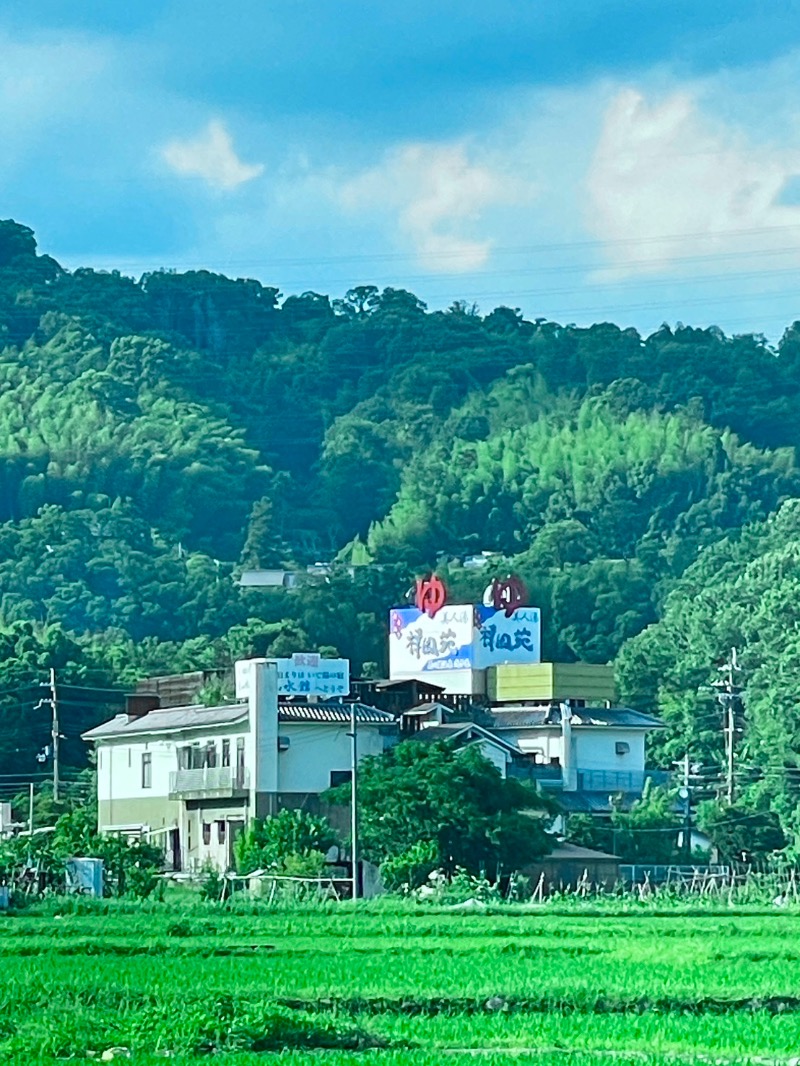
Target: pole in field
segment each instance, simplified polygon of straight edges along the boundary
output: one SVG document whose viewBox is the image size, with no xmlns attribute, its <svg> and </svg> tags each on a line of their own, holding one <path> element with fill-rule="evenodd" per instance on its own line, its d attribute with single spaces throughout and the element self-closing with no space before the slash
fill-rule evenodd
<svg viewBox="0 0 800 1066">
<path fill-rule="evenodd" d="M 735 740 L 736 728 L 735 705 L 740 696 L 740 689 L 735 683 L 734 676 L 741 668 L 738 663 L 737 649 L 733 647 L 725 663 L 720 667 L 721 679 L 712 683 L 718 691 L 717 698 L 723 709 L 724 717 L 723 729 L 725 742 L 725 793 L 728 806 L 733 805 L 735 794 Z"/>
<path fill-rule="evenodd" d="M 682 760 L 683 778 L 682 786 L 679 791 L 680 797 L 684 802 L 683 846 L 684 858 L 688 864 L 691 860 L 691 822 L 692 812 L 691 808 L 690 765 L 688 750 Z"/>
<path fill-rule="evenodd" d="M 351 703 L 350 731 L 351 743 L 351 851 L 352 873 L 352 897 L 355 901 L 358 897 L 358 825 L 357 802 L 357 765 L 358 759 L 357 736 L 357 726 L 356 703 Z"/>
<path fill-rule="evenodd" d="M 51 667 L 49 680 L 50 698 L 52 713 L 52 732 L 53 770 L 53 796 L 54 802 L 58 802 L 60 781 L 59 750 L 60 733 L 59 726 L 55 668 Z"/>
</svg>

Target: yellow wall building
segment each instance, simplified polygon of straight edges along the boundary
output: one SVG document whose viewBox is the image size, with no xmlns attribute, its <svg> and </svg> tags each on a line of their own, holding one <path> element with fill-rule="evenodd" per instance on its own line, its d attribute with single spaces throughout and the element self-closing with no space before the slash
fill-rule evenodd
<svg viewBox="0 0 800 1066">
<path fill-rule="evenodd" d="M 615 701 L 614 675 L 612 666 L 582 663 L 561 663 L 544 662 L 532 664 L 504 664 L 491 667 L 487 670 L 487 694 L 491 703 L 552 702 L 570 700 L 582 701 L 587 704 L 602 704 Z"/>
</svg>

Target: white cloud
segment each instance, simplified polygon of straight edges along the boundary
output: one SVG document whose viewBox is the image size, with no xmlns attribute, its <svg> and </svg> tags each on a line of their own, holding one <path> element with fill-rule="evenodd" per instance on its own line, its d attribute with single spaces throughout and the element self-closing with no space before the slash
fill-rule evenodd
<svg viewBox="0 0 800 1066">
<path fill-rule="evenodd" d="M 392 211 L 400 241 L 410 243 L 422 267 L 432 272 L 467 273 L 483 265 L 489 257 L 492 242 L 486 238 L 474 238 L 469 232 L 473 224 L 480 221 L 483 209 L 507 199 L 512 189 L 511 183 L 499 172 L 471 160 L 464 144 L 411 143 L 390 149 L 378 165 L 347 180 L 339 187 L 337 195 L 340 205 L 353 212 L 366 208 Z"/>
<path fill-rule="evenodd" d="M 213 119 L 198 137 L 185 140 L 174 140 L 162 148 L 162 156 L 171 169 L 181 175 L 201 178 L 214 188 L 224 190 L 234 189 L 261 175 L 265 168 L 260 164 L 247 164 L 240 159 L 235 150 L 231 136 L 223 123 Z"/>
<path fill-rule="evenodd" d="M 698 89 L 682 88 L 654 103 L 641 92 L 627 87 L 618 91 L 608 105 L 587 179 L 588 207 L 585 223 L 592 234 L 606 243 L 605 254 L 611 268 L 604 280 L 618 279 L 630 274 L 663 272 L 688 259 L 723 255 L 744 256 L 794 244 L 800 254 L 800 206 L 780 202 L 785 187 L 800 171 L 800 150 L 790 141 L 761 143 L 757 130 L 748 133 L 733 124 L 714 117 L 711 108 L 703 109 Z"/>
</svg>

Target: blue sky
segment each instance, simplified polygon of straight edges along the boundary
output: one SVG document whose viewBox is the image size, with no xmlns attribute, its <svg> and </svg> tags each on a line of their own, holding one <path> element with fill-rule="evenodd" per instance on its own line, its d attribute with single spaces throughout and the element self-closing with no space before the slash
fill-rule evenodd
<svg viewBox="0 0 800 1066">
<path fill-rule="evenodd" d="M 463 298 L 487 311 L 501 302 L 563 323 L 611 320 L 649 332 L 665 320 L 720 325 L 728 332 L 763 331 L 774 340 L 800 312 L 800 0 L 779 3 L 583 0 L 372 3 L 250 0 L 117 3 L 0 0 L 0 217 L 13 217 L 35 228 L 42 248 L 69 266 L 92 265 L 138 274 L 157 267 L 205 267 L 278 285 L 285 294 L 311 289 L 336 295 L 361 282 L 408 287 L 435 308 Z"/>
</svg>

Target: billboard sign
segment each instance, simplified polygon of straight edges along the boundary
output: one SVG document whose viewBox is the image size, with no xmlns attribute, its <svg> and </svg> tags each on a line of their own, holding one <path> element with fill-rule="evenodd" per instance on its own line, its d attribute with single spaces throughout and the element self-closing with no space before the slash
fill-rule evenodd
<svg viewBox="0 0 800 1066">
<path fill-rule="evenodd" d="M 290 658 L 280 658 L 273 660 L 277 666 L 279 695 L 332 697 L 333 696 L 348 696 L 350 689 L 350 664 L 348 659 L 326 659 L 315 653 L 296 653 Z"/>
<path fill-rule="evenodd" d="M 504 663 L 530 664 L 541 662 L 541 611 L 535 607 L 517 607 L 509 613 L 507 608 L 481 605 L 475 608 L 475 637 L 474 668 L 481 669 Z"/>
<path fill-rule="evenodd" d="M 258 663 L 271 663 L 277 667 L 277 690 L 279 696 L 348 696 L 350 689 L 350 664 L 348 659 L 327 659 L 315 653 L 296 653 L 290 658 L 238 660 L 235 664 L 236 692 L 237 698 L 248 698 L 251 693 L 251 672 Z"/>
<path fill-rule="evenodd" d="M 390 674 L 393 679 L 415 677 L 421 674 L 446 672 L 471 668 L 473 614 L 471 605 L 448 605 L 438 609 L 434 617 L 416 607 L 395 608 L 390 613 Z"/>
<path fill-rule="evenodd" d="M 541 657 L 541 611 L 534 607 L 520 607 L 508 612 L 507 606 L 448 605 L 438 609 L 434 617 L 417 607 L 399 607 L 390 611 L 389 624 L 390 677 L 395 680 L 417 678 L 441 685 L 451 691 L 480 691 L 482 686 L 473 684 L 473 673 L 501 663 L 538 663 Z"/>
</svg>

